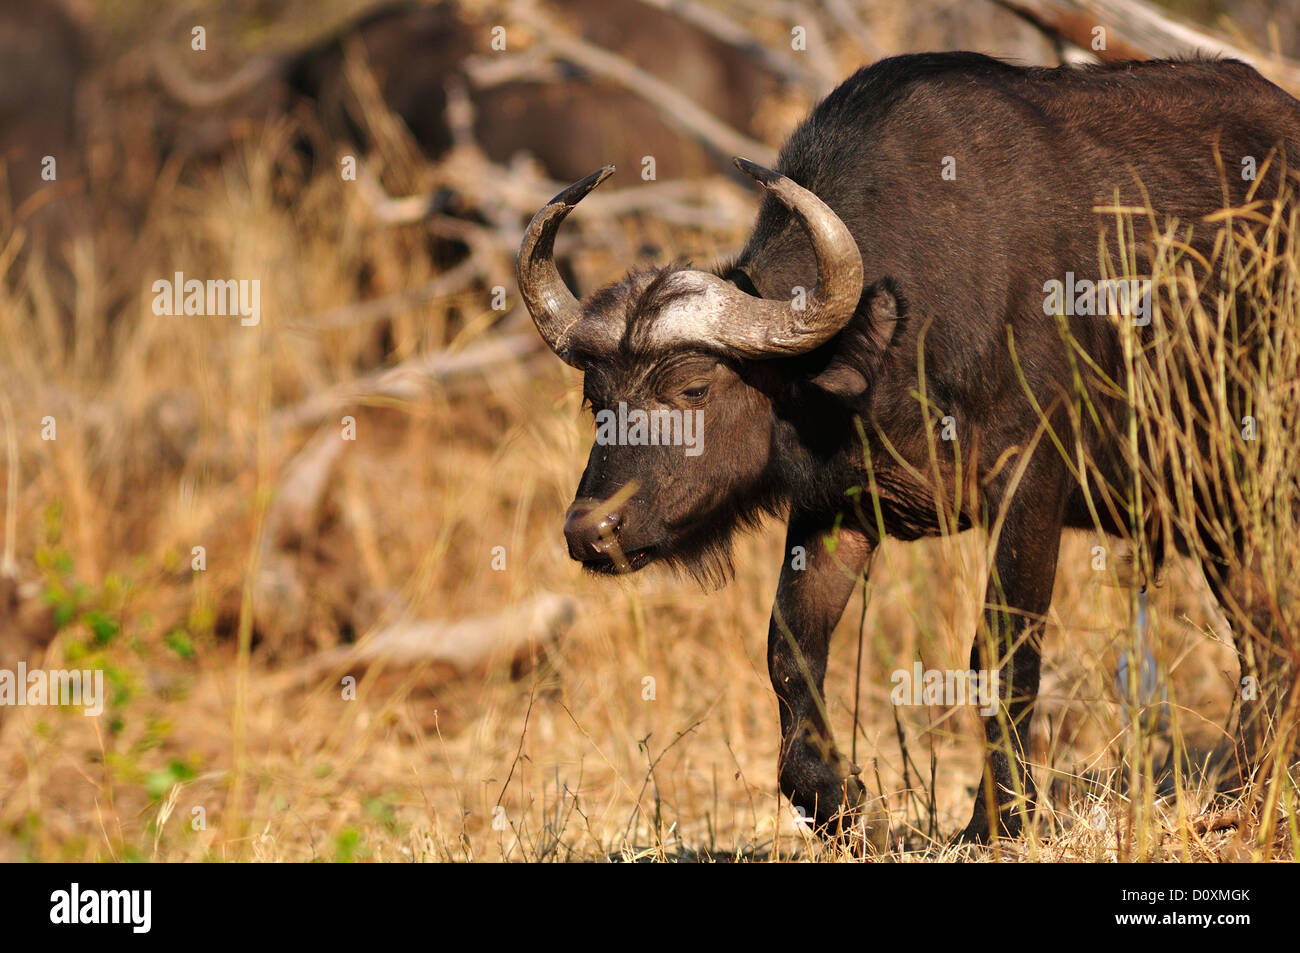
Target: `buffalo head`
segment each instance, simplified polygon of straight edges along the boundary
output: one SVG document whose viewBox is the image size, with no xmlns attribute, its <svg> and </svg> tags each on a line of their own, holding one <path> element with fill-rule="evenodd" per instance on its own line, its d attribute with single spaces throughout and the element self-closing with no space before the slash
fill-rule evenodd
<svg viewBox="0 0 1300 953">
<path fill-rule="evenodd" d="M 731 530 L 780 505 L 782 494 L 773 470 L 774 400 L 781 389 L 775 367 L 822 347 L 852 319 L 863 293 L 863 266 L 855 239 L 840 218 L 815 195 L 781 174 L 739 158 L 736 163 L 789 211 L 809 238 L 817 270 L 815 286 L 783 300 L 761 298 L 743 271 L 703 271 L 677 266 L 634 272 L 580 301 L 566 287 L 552 257 L 557 228 L 575 205 L 614 171 L 610 165 L 569 186 L 535 215 L 522 242 L 517 265 L 518 287 L 541 336 L 560 359 L 584 372 L 584 397 L 595 414 L 596 439 L 564 527 L 571 556 L 595 572 L 631 572 L 659 559 L 687 569 L 698 577 L 719 579 L 726 574 Z"/>
</svg>

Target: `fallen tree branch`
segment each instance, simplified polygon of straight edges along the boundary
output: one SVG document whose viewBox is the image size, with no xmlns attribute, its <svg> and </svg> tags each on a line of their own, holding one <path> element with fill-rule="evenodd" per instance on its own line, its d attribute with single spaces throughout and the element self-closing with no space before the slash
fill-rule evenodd
<svg viewBox="0 0 1300 953">
<path fill-rule="evenodd" d="M 798 26 L 803 28 L 807 42 L 807 50 L 802 55 L 809 57 L 812 69 L 821 77 L 827 91 L 838 85 L 843 78 L 834 57 L 829 54 L 830 49 L 825 28 L 820 16 L 818 5 L 805 2 L 787 2 L 783 0 L 733 0 L 754 15 L 775 19 L 791 27 Z M 741 16 L 745 15 L 739 10 L 732 15 Z"/>
<path fill-rule="evenodd" d="M 1093 53 L 1104 61 L 1184 56 L 1196 53 L 1239 59 L 1252 65 L 1270 79 L 1294 91 L 1300 90 L 1300 63 L 1263 52 L 1254 52 L 1233 44 L 1200 27 L 1187 24 L 1144 0 L 993 0 L 1048 34 L 1056 36 Z M 1105 49 L 1093 50 L 1093 29 L 1102 25 L 1107 31 Z"/>
<path fill-rule="evenodd" d="M 183 69 L 159 44 L 152 49 L 153 72 L 163 90 L 175 101 L 193 110 L 209 110 L 245 96 L 271 79 L 281 67 L 281 57 L 265 54 L 255 56 L 244 63 L 229 76 L 213 81 L 196 79 Z"/>
<path fill-rule="evenodd" d="M 194 12 L 185 4 L 176 4 L 152 32 L 156 38 L 144 53 L 143 61 L 166 94 L 180 104 L 199 111 L 220 107 L 251 93 L 283 71 L 301 54 L 347 36 L 370 15 L 381 8 L 384 0 L 364 0 L 338 7 L 310 20 L 307 29 L 300 31 L 292 28 L 293 19 L 274 23 L 266 32 L 260 31 L 262 51 L 253 55 L 227 76 L 212 80 L 197 78 L 185 70 L 177 59 L 168 55 L 166 44 L 170 41 L 189 41 L 188 19 Z M 287 25 L 290 29 L 275 29 Z"/>
<path fill-rule="evenodd" d="M 471 85 L 479 91 L 512 82 L 523 81 L 542 83 L 556 82 L 565 78 L 563 69 L 551 59 L 547 51 L 538 46 L 528 50 L 506 56 L 498 54 L 472 54 L 463 61 L 462 68 Z"/>
<path fill-rule="evenodd" d="M 374 401 L 409 401 L 425 396 L 433 384 L 444 383 L 456 378 L 481 373 L 501 364 L 517 362 L 540 351 L 542 342 L 536 333 L 530 331 L 504 337 L 494 337 L 455 352 L 442 351 L 410 358 L 394 367 L 343 383 L 309 397 L 295 405 L 273 413 L 270 423 L 273 431 L 318 424 L 332 414 L 347 407 Z"/>
<path fill-rule="evenodd" d="M 313 437 L 292 459 L 285 468 L 267 512 L 264 540 L 267 547 L 283 547 L 310 536 L 317 523 L 317 517 L 335 466 L 346 445 L 334 428 L 326 428 Z"/>
<path fill-rule="evenodd" d="M 300 333 L 311 333 L 384 320 L 411 306 L 460 292 L 485 271 L 485 263 L 472 253 L 468 258 L 442 274 L 420 286 L 378 298 L 338 307 L 309 316 L 291 319 L 285 323 L 286 329 Z"/>
<path fill-rule="evenodd" d="M 874 40 L 870 31 L 858 16 L 849 0 L 823 0 L 823 4 L 838 27 L 852 38 L 864 55 L 872 60 L 880 59 L 886 55 L 884 48 Z"/>
<path fill-rule="evenodd" d="M 728 16 L 695 0 L 640 0 L 645 4 L 674 15 L 703 32 L 753 58 L 764 68 L 781 78 L 784 82 L 801 88 L 817 97 L 825 95 L 830 89 L 823 76 L 809 71 L 797 64 L 791 56 L 777 54 L 737 22 L 737 18 Z"/>
<path fill-rule="evenodd" d="M 688 96 L 664 81 L 632 64 L 628 60 L 563 31 L 548 17 L 527 3 L 513 3 L 513 16 L 536 31 L 539 43 L 549 48 L 560 58 L 568 60 L 587 72 L 607 80 L 639 96 L 660 111 L 667 121 L 688 133 L 708 147 L 725 156 L 742 155 L 768 166 L 775 164 L 776 154 L 770 147 L 735 130 L 700 107 Z"/>
<path fill-rule="evenodd" d="M 753 215 L 752 202 L 745 191 L 723 175 L 707 179 L 654 182 L 591 194 L 583 202 L 583 215 L 611 218 L 633 213 L 648 214 L 670 224 L 699 228 L 730 229 L 744 225 Z M 567 185 L 540 175 L 528 175 L 485 159 L 480 154 L 460 151 L 442 161 L 436 172 L 440 185 L 461 195 L 470 205 L 481 208 L 489 204 L 503 206 L 520 222 L 507 235 L 488 229 L 492 243 L 505 247 L 512 258 L 522 234 L 522 223 Z M 390 226 L 410 225 L 428 219 L 437 207 L 434 193 L 396 198 L 388 195 L 374 178 L 359 166 L 357 181 L 370 213 L 379 223 Z"/>
<path fill-rule="evenodd" d="M 576 601 L 571 597 L 544 591 L 534 598 L 496 613 L 455 620 L 414 620 L 395 623 L 375 632 L 355 645 L 326 650 L 310 657 L 276 680 L 273 689 L 281 691 L 316 680 L 331 670 L 342 673 L 361 665 L 382 661 L 408 666 L 433 663 L 450 666 L 457 676 L 463 676 L 493 661 L 512 661 L 539 645 L 554 641 L 571 625 L 576 614 Z"/>
</svg>

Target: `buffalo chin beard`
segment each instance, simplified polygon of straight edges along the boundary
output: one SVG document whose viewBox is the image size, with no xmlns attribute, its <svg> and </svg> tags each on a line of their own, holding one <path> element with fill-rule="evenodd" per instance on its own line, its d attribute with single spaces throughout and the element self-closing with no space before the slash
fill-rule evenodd
<svg viewBox="0 0 1300 953">
<path fill-rule="evenodd" d="M 705 588 L 719 589 L 734 575 L 730 539 L 688 546 L 666 542 L 622 553 L 620 558 L 610 557 L 582 560 L 583 570 L 596 575 L 610 576 L 633 574 L 653 564 L 665 567 L 676 575 L 688 575 Z"/>
<path fill-rule="evenodd" d="M 758 527 L 764 515 L 776 513 L 776 507 L 761 506 L 751 510 L 732 510 L 710 514 L 684 530 L 642 547 L 623 551 L 621 560 L 607 557 L 582 561 L 584 570 L 596 575 L 625 575 L 637 572 L 653 564 L 661 565 L 677 576 L 687 575 L 705 589 L 720 589 L 734 577 L 733 542 L 736 531 L 748 531 Z"/>
<path fill-rule="evenodd" d="M 657 545 L 603 557 L 581 560 L 584 570 L 597 575 L 618 575 L 636 572 L 658 559 Z"/>
</svg>

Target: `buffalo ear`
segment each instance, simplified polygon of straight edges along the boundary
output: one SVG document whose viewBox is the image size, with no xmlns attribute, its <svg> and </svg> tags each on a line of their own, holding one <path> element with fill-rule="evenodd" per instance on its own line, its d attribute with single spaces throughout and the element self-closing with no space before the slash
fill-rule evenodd
<svg viewBox="0 0 1300 953">
<path fill-rule="evenodd" d="M 884 278 L 865 289 L 854 318 L 841 334 L 836 354 L 822 371 L 812 379 L 812 383 L 828 393 L 843 398 L 855 398 L 864 393 L 901 328 L 906 305 L 890 278 Z"/>
<path fill-rule="evenodd" d="M 894 341 L 900 329 L 906 306 L 904 300 L 891 279 L 886 277 L 875 283 L 864 292 L 869 318 L 869 343 L 879 361 Z"/>
<path fill-rule="evenodd" d="M 865 392 L 868 383 L 865 375 L 858 369 L 836 360 L 831 363 L 826 369 L 812 379 L 812 383 L 823 391 L 841 398 L 854 398 Z"/>
</svg>

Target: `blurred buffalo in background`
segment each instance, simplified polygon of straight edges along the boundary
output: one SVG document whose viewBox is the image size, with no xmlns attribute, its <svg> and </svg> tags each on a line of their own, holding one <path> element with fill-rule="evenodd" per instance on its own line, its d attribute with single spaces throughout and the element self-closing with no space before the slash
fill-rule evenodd
<svg viewBox="0 0 1300 953">
<path fill-rule="evenodd" d="M 568 63 L 554 64 L 529 55 L 523 38 L 502 34 L 503 49 L 492 50 L 494 20 L 445 0 L 435 3 L 386 3 L 365 11 L 304 48 L 256 56 L 223 77 L 200 80 L 186 73 L 173 50 L 159 50 L 155 56 L 158 82 L 178 108 L 176 146 L 196 150 L 217 148 L 232 131 L 236 117 L 309 108 L 316 127 L 312 143 L 332 163 L 334 147 L 350 141 L 366 151 L 376 144 L 365 89 L 359 89 L 348 62 L 369 67 L 378 97 L 428 159 L 440 159 L 455 143 L 454 96 L 462 95 L 473 113 L 467 129 L 491 160 L 504 163 L 523 153 L 534 157 L 552 177 L 563 179 L 579 176 L 594 153 L 620 165 L 639 165 L 651 142 L 660 178 L 708 174 L 716 168 L 716 155 L 672 124 L 641 95 Z M 762 100 L 777 89 L 778 78 L 752 56 L 679 18 L 638 0 L 571 0 L 563 5 L 567 25 L 595 46 L 615 50 L 644 72 L 689 94 L 700 107 L 738 129 L 755 133 Z"/>
</svg>

